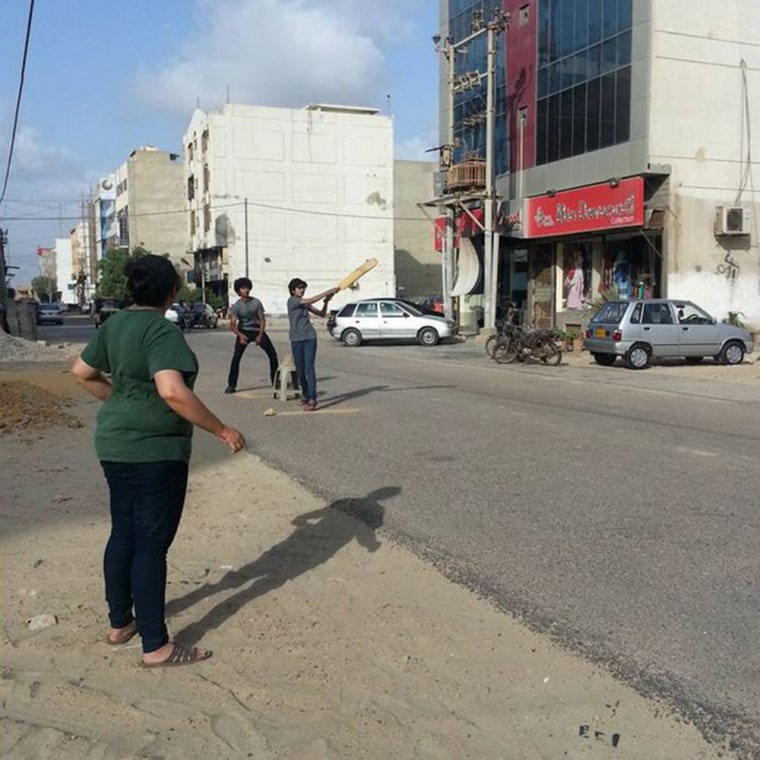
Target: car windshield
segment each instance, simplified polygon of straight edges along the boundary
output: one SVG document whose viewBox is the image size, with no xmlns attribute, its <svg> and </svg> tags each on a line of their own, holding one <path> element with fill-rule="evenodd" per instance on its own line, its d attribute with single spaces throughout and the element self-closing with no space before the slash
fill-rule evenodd
<svg viewBox="0 0 760 760">
<path fill-rule="evenodd" d="M 58 310 L 58 306 L 56 304 L 52 303 L 43 303 L 39 305 L 38 309 L 43 310 L 52 311 L 56 311 Z"/>
<path fill-rule="evenodd" d="M 400 301 L 402 308 L 411 314 L 415 316 L 424 316 L 423 311 L 416 305 L 410 302 L 406 301 Z"/>
<path fill-rule="evenodd" d="M 627 301 L 608 301 L 598 311 L 591 320 L 591 322 L 598 323 L 619 323 L 622 319 L 629 304 Z"/>
<path fill-rule="evenodd" d="M 422 315 L 433 316 L 441 316 L 441 314 L 428 306 L 403 299 L 398 300 L 412 313 L 416 316 Z"/>
</svg>

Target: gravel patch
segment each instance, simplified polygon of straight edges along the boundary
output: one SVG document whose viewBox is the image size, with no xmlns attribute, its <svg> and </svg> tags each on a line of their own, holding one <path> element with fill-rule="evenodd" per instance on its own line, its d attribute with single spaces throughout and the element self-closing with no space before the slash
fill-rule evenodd
<svg viewBox="0 0 760 760">
<path fill-rule="evenodd" d="M 49 345 L 43 341 L 34 342 L 5 333 L 0 330 L 0 362 L 33 361 L 52 361 L 70 358 L 78 353 L 79 346 L 75 344 L 62 343 L 53 345 Z"/>
</svg>

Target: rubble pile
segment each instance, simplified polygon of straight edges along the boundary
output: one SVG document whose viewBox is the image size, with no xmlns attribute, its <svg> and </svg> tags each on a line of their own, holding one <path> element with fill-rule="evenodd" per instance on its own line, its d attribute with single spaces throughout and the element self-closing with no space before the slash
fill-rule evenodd
<svg viewBox="0 0 760 760">
<path fill-rule="evenodd" d="M 35 342 L 7 334 L 0 329 L 0 362 L 31 361 L 51 361 L 69 358 L 76 353 L 77 347 L 70 344 L 63 343 L 49 346 L 42 342 Z"/>
</svg>

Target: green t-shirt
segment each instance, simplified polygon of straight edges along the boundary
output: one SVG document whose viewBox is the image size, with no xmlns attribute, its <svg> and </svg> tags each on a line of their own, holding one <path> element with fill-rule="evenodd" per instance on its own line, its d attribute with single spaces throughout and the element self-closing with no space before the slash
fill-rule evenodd
<svg viewBox="0 0 760 760">
<path fill-rule="evenodd" d="M 95 436 L 96 454 L 100 460 L 120 462 L 140 462 L 174 460 L 188 461 L 190 457 L 193 425 L 174 412 L 159 395 L 153 379 L 158 371 L 172 369 L 182 372 L 187 385 L 192 389 L 198 372 L 198 364 L 181 331 L 158 311 L 150 310 L 124 309 L 109 318 L 81 354 L 82 360 L 92 367 L 110 375 L 113 392 L 98 412 Z"/>
</svg>

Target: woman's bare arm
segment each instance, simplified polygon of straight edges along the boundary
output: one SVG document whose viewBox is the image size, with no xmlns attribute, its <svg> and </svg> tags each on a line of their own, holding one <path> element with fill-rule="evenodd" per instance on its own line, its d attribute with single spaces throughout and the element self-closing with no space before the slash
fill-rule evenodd
<svg viewBox="0 0 760 760">
<path fill-rule="evenodd" d="M 224 442 L 234 452 L 239 451 L 245 447 L 245 440 L 239 431 L 224 424 L 215 416 L 186 384 L 182 373 L 177 370 L 168 369 L 157 372 L 153 377 L 159 394 L 171 409 L 186 420 L 210 433 Z"/>
<path fill-rule="evenodd" d="M 96 398 L 102 401 L 106 401 L 111 396 L 113 388 L 110 381 L 101 371 L 94 368 L 89 365 L 77 356 L 72 365 L 71 372 L 74 376 L 79 384 L 89 393 Z"/>
</svg>

